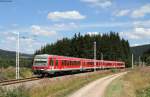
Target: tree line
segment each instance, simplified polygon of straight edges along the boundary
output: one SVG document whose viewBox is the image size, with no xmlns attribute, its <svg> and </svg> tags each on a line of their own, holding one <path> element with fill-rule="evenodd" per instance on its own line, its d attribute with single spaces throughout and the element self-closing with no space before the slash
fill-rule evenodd
<svg viewBox="0 0 150 97">
<path fill-rule="evenodd" d="M 0 68 L 6 68 L 10 66 L 11 66 L 15 67 L 16 65 L 16 59 L 14 58 L 1 58 L 0 56 Z M 32 64 L 32 60 L 30 59 L 26 59 L 28 58 L 24 59 L 26 58 L 20 58 L 20 63 L 19 61 L 20 67 L 27 67 L 31 68 Z"/>
<path fill-rule="evenodd" d="M 131 53 L 129 44 L 128 40 L 126 40 L 120 37 L 118 33 L 114 32 L 110 32 L 102 35 L 101 34 L 93 35 L 85 34 L 87 35 L 81 35 L 80 33 L 76 33 L 72 38 L 64 38 L 54 43 L 48 44 L 42 47 L 34 53 L 36 54 L 34 55 L 39 54 L 49 54 L 60 55 L 73 57 L 86 58 L 93 59 L 94 55 L 94 42 L 96 42 L 96 48 L 97 50 L 96 55 L 98 60 L 102 59 L 102 54 L 104 60 L 114 60 L 122 61 L 126 62 L 126 67 L 130 67 L 131 65 Z"/>
</svg>

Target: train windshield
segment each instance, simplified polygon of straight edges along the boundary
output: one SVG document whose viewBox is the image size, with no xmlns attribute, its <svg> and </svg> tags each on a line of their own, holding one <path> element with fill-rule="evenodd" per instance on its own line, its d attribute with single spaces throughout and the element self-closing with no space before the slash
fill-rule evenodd
<svg viewBox="0 0 150 97">
<path fill-rule="evenodd" d="M 35 60 L 34 63 L 35 66 L 46 66 L 47 65 L 47 61 L 45 60 Z"/>
</svg>

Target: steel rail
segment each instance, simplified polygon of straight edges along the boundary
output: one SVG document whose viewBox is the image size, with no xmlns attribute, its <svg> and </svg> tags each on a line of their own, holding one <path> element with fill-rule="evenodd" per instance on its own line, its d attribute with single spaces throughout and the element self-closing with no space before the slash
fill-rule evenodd
<svg viewBox="0 0 150 97">
<path fill-rule="evenodd" d="M 0 86 L 11 85 L 13 84 L 26 82 L 31 81 L 37 80 L 41 79 L 36 77 L 32 77 L 30 78 L 18 79 L 19 80 L 14 79 L 10 80 L 6 80 L 0 81 Z"/>
</svg>

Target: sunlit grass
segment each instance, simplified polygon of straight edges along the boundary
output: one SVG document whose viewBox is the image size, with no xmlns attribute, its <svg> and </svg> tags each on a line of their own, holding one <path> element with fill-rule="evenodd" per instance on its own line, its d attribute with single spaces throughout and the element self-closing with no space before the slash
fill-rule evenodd
<svg viewBox="0 0 150 97">
<path fill-rule="evenodd" d="M 147 67 L 143 68 L 137 68 L 133 70 L 127 74 L 123 77 L 112 82 L 105 94 L 105 97 L 150 97 L 150 92 L 149 94 L 150 90 L 149 91 L 150 87 L 150 68 L 146 68 Z M 122 88 L 121 89 L 120 91 L 119 87 L 118 89 L 114 89 L 114 87 L 118 87 L 120 86 L 120 84 Z M 117 95 L 120 94 L 122 95 Z M 149 96 L 144 96 L 147 95 Z"/>
<path fill-rule="evenodd" d="M 51 82 L 47 82 L 40 85 L 41 86 L 33 87 L 30 92 L 31 97 L 66 97 L 66 95 L 67 95 L 78 89 L 82 87 L 88 83 L 99 78 L 113 73 L 110 72 L 108 73 L 94 73 L 92 74 L 79 77 L 74 77 L 63 79 L 62 80 L 58 78 L 59 79 L 55 79 L 56 81 Z"/>
<path fill-rule="evenodd" d="M 121 97 L 123 89 L 123 83 L 121 79 L 119 78 L 118 78 L 115 80 L 111 82 L 113 83 L 108 86 L 109 87 L 107 91 L 104 93 L 106 94 L 105 97 Z"/>
<path fill-rule="evenodd" d="M 1 89 L 0 92 L 0 97 L 65 97 L 70 94 L 82 87 L 89 83 L 90 83 L 90 82 L 102 77 L 112 74 L 115 74 L 109 71 L 106 72 L 96 72 L 80 75 L 82 76 L 73 76 L 73 75 L 68 77 L 64 77 L 54 78 L 48 80 L 46 79 L 42 80 L 39 82 L 38 82 L 39 84 L 34 85 L 34 86 L 27 89 L 24 87 L 19 87 L 16 89 L 9 91 L 11 90 Z M 4 91 L 6 92 L 3 92 Z"/>
<path fill-rule="evenodd" d="M 0 97 L 29 97 L 29 93 L 28 95 L 29 91 L 27 89 L 22 86 L 19 87 L 14 89 L 10 89 L 0 88 Z"/>
<path fill-rule="evenodd" d="M 15 79 L 16 74 L 16 70 L 15 67 L 9 67 L 7 68 L 6 68 L 2 70 L 1 69 L 0 76 L 0 80 L 13 79 Z M 32 75 L 32 70 L 28 68 L 21 67 L 20 70 L 20 77 L 22 78 L 31 77 Z"/>
</svg>

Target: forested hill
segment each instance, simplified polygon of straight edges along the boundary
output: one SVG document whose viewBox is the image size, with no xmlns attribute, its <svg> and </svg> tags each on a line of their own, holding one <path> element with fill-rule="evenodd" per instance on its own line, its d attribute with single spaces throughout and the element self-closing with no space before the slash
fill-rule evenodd
<svg viewBox="0 0 150 97">
<path fill-rule="evenodd" d="M 134 55 L 136 61 L 138 61 L 138 57 L 143 55 L 143 53 L 150 49 L 150 44 L 145 44 L 147 45 L 143 45 L 131 47 L 131 50 Z"/>
<path fill-rule="evenodd" d="M 1 50 L 0 48 L 0 68 L 4 67 L 5 68 L 11 66 L 15 66 L 16 62 L 16 52 L 15 51 L 11 51 Z M 20 66 L 27 67 L 33 66 L 32 65 L 32 57 L 33 55 L 28 54 L 24 54 L 20 53 Z"/>
<path fill-rule="evenodd" d="M 8 51 L 0 49 L 0 58 L 12 58 L 10 59 L 15 58 L 16 58 L 16 52 L 14 51 Z M 20 54 L 21 58 L 32 58 L 32 55 L 28 54 L 21 54 L 23 53 Z"/>
<path fill-rule="evenodd" d="M 106 60 L 117 60 L 124 61 L 126 62 L 126 66 L 130 66 L 129 65 L 130 60 L 129 60 L 131 56 L 130 49 L 128 41 L 120 38 L 119 34 L 114 32 L 109 32 L 111 33 L 100 35 L 82 35 L 79 33 L 74 35 L 74 37 L 70 38 L 63 38 L 62 40 L 58 40 L 58 41 L 52 44 L 48 44 L 40 49 L 36 51 L 35 55 L 36 54 L 51 54 L 60 55 L 76 57 L 83 58 L 88 58 L 92 59 L 93 57 L 93 45 L 94 41 L 96 41 L 97 51 L 97 59 L 101 59 L 101 53 L 103 53 L 103 59 Z"/>
</svg>

